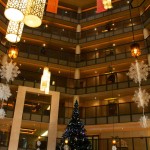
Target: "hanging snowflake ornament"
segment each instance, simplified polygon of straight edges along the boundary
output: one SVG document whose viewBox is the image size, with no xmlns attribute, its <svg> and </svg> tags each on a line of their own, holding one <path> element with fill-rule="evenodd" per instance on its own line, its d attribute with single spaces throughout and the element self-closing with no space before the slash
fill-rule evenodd
<svg viewBox="0 0 150 150">
<path fill-rule="evenodd" d="M 149 68 L 147 64 L 143 64 L 145 63 L 143 61 L 139 62 L 136 60 L 135 63 L 132 63 L 129 69 L 129 72 L 126 74 L 132 79 L 133 79 L 134 82 L 137 83 L 141 84 L 141 81 L 144 80 L 146 81 L 147 79 Z"/>
<path fill-rule="evenodd" d="M 140 119 L 140 124 L 142 128 L 146 128 L 150 126 L 149 120 L 150 121 L 148 118 L 148 116 L 143 115 Z"/>
<path fill-rule="evenodd" d="M 6 102 L 11 95 L 12 95 L 10 89 L 9 85 L 5 84 L 7 85 L 0 83 L 0 100 L 5 100 Z"/>
<path fill-rule="evenodd" d="M 4 119 L 6 115 L 5 110 L 2 108 L 0 108 L 0 119 Z"/>
<path fill-rule="evenodd" d="M 144 108 L 146 105 L 147 107 L 150 99 L 150 97 L 149 93 L 147 93 L 145 89 L 142 90 L 140 86 L 139 89 L 135 91 L 134 95 L 132 99 L 136 104 L 137 102 L 138 107 L 140 107 Z"/>
<path fill-rule="evenodd" d="M 112 150 L 117 150 L 117 149 L 116 145 L 113 145 L 112 148 Z"/>
<path fill-rule="evenodd" d="M 40 148 L 37 148 L 37 150 L 40 150 Z"/>
<path fill-rule="evenodd" d="M 13 79 L 15 78 L 19 75 L 17 74 L 20 74 L 20 71 L 17 65 L 15 64 L 17 63 L 13 63 L 12 61 L 8 63 L 7 61 L 4 66 L 3 64 L 0 70 L 0 74 L 2 79 L 6 79 L 7 82 L 15 80 Z"/>
<path fill-rule="evenodd" d="M 69 150 L 69 147 L 66 143 L 64 146 L 64 150 Z"/>
<path fill-rule="evenodd" d="M 41 145 L 41 141 L 38 140 L 37 142 L 37 146 L 40 146 Z"/>
</svg>

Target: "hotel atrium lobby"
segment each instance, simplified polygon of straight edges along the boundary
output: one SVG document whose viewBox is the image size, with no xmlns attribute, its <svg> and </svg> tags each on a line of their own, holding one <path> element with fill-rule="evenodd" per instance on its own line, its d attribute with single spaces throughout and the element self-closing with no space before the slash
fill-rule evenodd
<svg viewBox="0 0 150 150">
<path fill-rule="evenodd" d="M 150 68 L 150 0 L 46 0 L 0 0 L 0 95 L 0 150 L 150 150 Z M 89 145 L 84 144 L 85 140 Z"/>
</svg>

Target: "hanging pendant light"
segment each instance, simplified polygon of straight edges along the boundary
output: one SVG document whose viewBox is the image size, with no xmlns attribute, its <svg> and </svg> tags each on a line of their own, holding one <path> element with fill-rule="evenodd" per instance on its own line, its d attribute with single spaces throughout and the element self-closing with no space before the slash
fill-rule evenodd
<svg viewBox="0 0 150 150">
<path fill-rule="evenodd" d="M 8 52 L 8 57 L 12 59 L 14 59 L 18 57 L 18 51 L 19 51 L 17 46 L 16 45 L 12 45 L 8 50 L 7 54 Z"/>
<path fill-rule="evenodd" d="M 8 0 L 5 10 L 4 14 L 7 19 L 13 21 L 21 21 L 25 18 L 24 17 L 25 14 L 28 1 L 29 0 Z"/>
<path fill-rule="evenodd" d="M 41 91 L 45 91 L 45 94 L 48 94 L 49 93 L 50 83 L 50 79 L 51 73 L 50 75 L 49 68 L 48 67 L 44 67 L 43 74 L 41 78 L 41 82 L 40 89 Z"/>
<path fill-rule="evenodd" d="M 21 22 L 9 21 L 9 23 L 7 29 L 6 36 L 5 37 L 9 42 L 16 43 L 20 41 L 22 34 L 24 25 L 25 24 Z"/>
<path fill-rule="evenodd" d="M 45 7 L 46 1 L 47 0 L 28 0 L 28 5 L 26 10 L 26 14 L 24 20 L 25 25 L 29 26 L 30 27 L 34 27 L 32 28 L 37 27 L 38 27 L 42 24 L 42 20 Z"/>
<path fill-rule="evenodd" d="M 141 55 L 140 45 L 139 44 L 134 42 L 135 43 L 131 44 L 130 49 L 131 47 L 131 54 L 133 57 L 137 57 Z"/>
</svg>

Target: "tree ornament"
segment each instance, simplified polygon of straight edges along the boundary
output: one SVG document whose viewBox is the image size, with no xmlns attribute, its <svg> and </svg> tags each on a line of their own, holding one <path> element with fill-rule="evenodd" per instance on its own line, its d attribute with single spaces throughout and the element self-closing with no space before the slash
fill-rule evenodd
<svg viewBox="0 0 150 150">
<path fill-rule="evenodd" d="M 150 119 L 149 121 L 148 116 L 143 115 L 140 119 L 140 124 L 142 128 L 148 128 L 150 125 L 149 123 Z"/>
<path fill-rule="evenodd" d="M 143 91 L 140 86 L 139 89 L 135 91 L 135 93 L 132 99 L 136 104 L 137 102 L 138 107 L 140 107 L 144 108 L 146 105 L 147 107 L 150 99 L 150 97 L 149 93 L 147 93 L 145 89 Z"/>
<path fill-rule="evenodd" d="M 6 115 L 5 110 L 2 108 L 0 108 L 0 119 L 4 119 Z"/>
<path fill-rule="evenodd" d="M 13 79 L 15 78 L 19 75 L 17 74 L 20 74 L 20 71 L 17 65 L 15 64 L 17 63 L 13 63 L 11 60 L 9 63 L 7 61 L 4 66 L 3 64 L 0 70 L 0 74 L 2 79 L 6 79 L 7 82 L 15 80 Z"/>
<path fill-rule="evenodd" d="M 145 63 L 143 61 L 139 62 L 136 60 L 135 63 L 132 63 L 129 69 L 129 72 L 126 74 L 132 79 L 133 79 L 134 82 L 137 83 L 141 84 L 141 81 L 144 80 L 146 81 L 147 79 L 149 69 L 147 64 L 143 64 Z"/>
<path fill-rule="evenodd" d="M 112 150 L 117 150 L 117 149 L 116 145 L 113 145 L 112 148 Z"/>
<path fill-rule="evenodd" d="M 7 85 L 0 83 L 0 100 L 4 100 L 7 101 L 8 99 L 12 94 L 11 95 L 10 87 L 6 84 Z"/>
</svg>

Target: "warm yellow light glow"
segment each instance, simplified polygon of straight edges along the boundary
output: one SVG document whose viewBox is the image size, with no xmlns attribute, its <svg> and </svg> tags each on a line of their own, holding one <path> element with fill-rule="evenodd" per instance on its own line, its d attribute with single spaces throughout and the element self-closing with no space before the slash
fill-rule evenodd
<svg viewBox="0 0 150 150">
<path fill-rule="evenodd" d="M 28 0 L 28 4 L 25 17 L 24 20 L 24 22 L 27 26 L 32 27 L 39 27 L 41 25 L 44 11 L 46 0 L 33 0 L 35 1 L 31 0 Z"/>
<path fill-rule="evenodd" d="M 21 21 L 25 18 L 24 17 L 26 10 L 27 4 L 27 0 L 18 0 L 20 1 L 16 0 L 8 0 L 5 10 L 4 14 L 7 19 L 13 21 Z"/>
<path fill-rule="evenodd" d="M 116 140 L 114 138 L 112 141 L 112 144 L 116 145 L 114 144 L 116 144 Z"/>
<path fill-rule="evenodd" d="M 133 43 L 133 45 L 132 43 L 130 47 L 131 49 L 131 54 L 133 57 L 137 57 L 141 55 L 140 45 L 137 43 Z"/>
<path fill-rule="evenodd" d="M 103 0 L 103 4 L 105 9 L 111 9 L 112 8 L 112 4 L 111 0 Z"/>
<path fill-rule="evenodd" d="M 68 144 L 68 139 L 65 139 L 65 144 Z"/>
<path fill-rule="evenodd" d="M 45 94 L 48 94 L 49 93 L 50 83 L 50 79 L 51 73 L 50 75 L 49 68 L 47 67 L 45 67 L 43 71 L 43 74 L 41 78 L 41 82 L 40 89 L 41 91 L 45 91 Z"/>
<path fill-rule="evenodd" d="M 6 35 L 5 38 L 9 41 L 13 43 L 16 43 L 20 41 L 21 39 L 23 29 L 24 25 L 24 23 L 20 22 L 9 21 L 9 23 L 7 29 Z"/>
<path fill-rule="evenodd" d="M 9 58 L 14 59 L 18 57 L 18 49 L 16 45 L 12 45 L 8 50 L 8 54 Z"/>
</svg>

